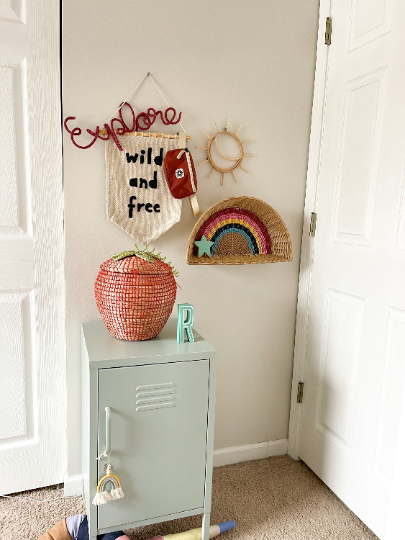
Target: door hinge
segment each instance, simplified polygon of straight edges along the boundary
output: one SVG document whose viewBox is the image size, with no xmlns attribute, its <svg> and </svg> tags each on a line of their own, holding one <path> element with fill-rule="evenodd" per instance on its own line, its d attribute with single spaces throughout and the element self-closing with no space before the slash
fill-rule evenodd
<svg viewBox="0 0 405 540">
<path fill-rule="evenodd" d="M 297 399 L 297 403 L 302 403 L 303 399 L 304 386 L 304 382 L 299 382 L 298 385 Z"/>
<path fill-rule="evenodd" d="M 310 233 L 309 231 L 310 236 L 315 236 L 317 219 L 317 213 L 313 213 L 315 212 L 311 213 L 310 228 Z"/>
<path fill-rule="evenodd" d="M 325 44 L 330 45 L 331 43 L 332 25 L 332 21 L 331 17 L 327 17 L 326 20 L 325 42 Z"/>
</svg>

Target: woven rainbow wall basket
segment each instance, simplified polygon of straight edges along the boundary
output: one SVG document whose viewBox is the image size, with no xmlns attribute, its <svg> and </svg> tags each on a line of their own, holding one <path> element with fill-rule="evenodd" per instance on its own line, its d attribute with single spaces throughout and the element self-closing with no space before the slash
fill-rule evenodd
<svg viewBox="0 0 405 540">
<path fill-rule="evenodd" d="M 116 338 L 135 341 L 151 339 L 160 333 L 167 322 L 173 308 L 176 296 L 177 286 L 171 267 L 163 261 L 155 259 L 151 262 L 135 256 L 131 256 L 116 261 L 111 258 L 102 264 L 95 283 L 95 296 L 98 309 L 109 332 Z"/>
<path fill-rule="evenodd" d="M 269 205 L 262 200 L 251 197 L 242 196 L 225 199 L 215 204 L 204 213 L 195 225 L 189 240 L 187 255 L 187 263 L 191 265 L 203 264 L 207 265 L 220 264 L 234 265 L 264 263 L 286 262 L 291 261 L 293 257 L 291 239 L 285 223 L 277 212 Z M 202 241 L 211 243 L 210 251 L 200 256 L 196 242 Z"/>
</svg>

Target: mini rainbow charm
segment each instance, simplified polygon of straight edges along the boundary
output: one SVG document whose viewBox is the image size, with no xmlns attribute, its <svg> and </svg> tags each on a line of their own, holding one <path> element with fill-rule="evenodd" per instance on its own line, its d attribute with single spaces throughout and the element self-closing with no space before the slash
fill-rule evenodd
<svg viewBox="0 0 405 540">
<path fill-rule="evenodd" d="M 120 499 L 124 497 L 124 493 L 121 487 L 120 479 L 115 475 L 112 474 L 112 468 L 111 464 L 105 464 L 106 474 L 99 482 L 97 488 L 97 492 L 91 504 L 98 505 L 106 504 L 106 503 L 112 500 Z M 110 492 L 105 489 L 108 483 L 112 483 L 113 488 Z"/>
</svg>

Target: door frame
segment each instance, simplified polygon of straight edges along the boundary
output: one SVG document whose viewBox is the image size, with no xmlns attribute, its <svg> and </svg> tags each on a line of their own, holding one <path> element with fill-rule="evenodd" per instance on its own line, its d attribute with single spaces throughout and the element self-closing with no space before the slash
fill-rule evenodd
<svg viewBox="0 0 405 540">
<path fill-rule="evenodd" d="M 403 516 L 403 510 L 405 503 L 405 493 L 403 488 L 405 479 L 405 463 L 403 458 L 405 451 L 405 394 L 402 400 L 398 438 L 391 491 L 391 495 L 388 509 L 387 520 L 385 529 L 384 540 L 405 540 L 405 530 Z"/>
<path fill-rule="evenodd" d="M 315 74 L 308 162 L 301 248 L 301 255 L 299 277 L 299 288 L 297 306 L 295 343 L 294 347 L 293 370 L 289 426 L 288 453 L 293 459 L 298 460 L 299 432 L 301 417 L 301 409 L 297 401 L 298 384 L 302 379 L 304 372 L 311 289 L 314 255 L 314 239 L 309 233 L 312 213 L 316 212 L 321 158 L 321 152 L 324 129 L 326 94 L 330 48 L 325 42 L 325 30 L 326 18 L 331 16 L 331 0 L 320 0 Z"/>
<path fill-rule="evenodd" d="M 65 306 L 65 284 L 64 201 L 62 167 L 60 20 L 60 2 L 47 2 L 43 0 L 22 3 L 21 9 L 13 9 L 10 0 L 5 0 L 0 24 L 5 36 L 15 36 L 1 55 L 2 67 L 20 69 L 20 74 L 12 88 L 12 99 L 19 95 L 19 102 L 13 101 L 14 119 L 7 126 L 14 137 L 17 173 L 11 178 L 16 186 L 16 197 L 19 221 L 15 227 L 6 224 L 3 238 L 12 245 L 15 238 L 22 238 L 29 247 L 29 255 L 24 260 L 23 277 L 32 271 L 32 282 L 22 280 L 22 286 L 17 280 L 15 286 L 3 285 L 2 293 L 21 293 L 29 302 L 29 316 L 21 315 L 22 369 L 15 378 L 23 389 L 24 401 L 20 399 L 19 406 L 30 412 L 29 430 L 10 438 L 0 445 L 0 463 L 2 468 L 0 493 L 5 494 L 62 483 L 67 466 L 67 413 Z M 4 275 L 8 278 L 18 260 L 13 250 Z M 21 209 L 17 204 L 22 200 Z"/>
<path fill-rule="evenodd" d="M 324 133 L 325 111 L 326 105 L 330 47 L 325 44 L 325 30 L 326 18 L 331 16 L 332 0 L 320 0 L 316 61 L 310 138 L 303 223 L 299 280 L 299 289 L 297 305 L 295 342 L 294 349 L 288 446 L 288 455 L 295 460 L 299 460 L 299 434 L 301 419 L 301 408 L 297 401 L 298 383 L 303 380 L 307 340 L 307 336 L 315 246 L 313 237 L 309 234 L 312 212 L 316 212 L 317 207 L 320 169 L 322 157 L 321 150 Z M 405 481 L 405 464 L 403 458 L 405 450 L 405 394 L 402 401 L 402 406 L 391 493 L 385 529 L 384 540 L 405 540 L 405 528 L 403 522 L 403 506 L 405 502 L 405 494 L 403 488 Z"/>
</svg>

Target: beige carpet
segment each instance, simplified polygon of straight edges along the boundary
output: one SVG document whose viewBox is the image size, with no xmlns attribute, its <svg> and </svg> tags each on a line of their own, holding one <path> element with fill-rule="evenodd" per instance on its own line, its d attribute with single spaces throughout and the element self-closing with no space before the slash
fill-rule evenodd
<svg viewBox="0 0 405 540">
<path fill-rule="evenodd" d="M 228 466 L 214 469 L 212 524 L 232 519 L 237 523 L 236 529 L 226 533 L 221 537 L 225 540 L 276 540 L 280 539 L 309 540 L 365 540 L 378 538 L 301 462 L 295 462 L 287 456 L 283 456 Z M 0 540 L 35 540 L 63 517 L 85 512 L 82 498 L 68 499 L 40 504 L 28 500 L 0 498 Z M 200 516 L 183 519 L 133 530 L 128 533 L 132 540 L 145 540 L 154 536 L 183 531 L 201 525 Z M 50 488 L 23 493 L 38 499 L 51 498 L 63 495 L 63 491 Z"/>
</svg>

